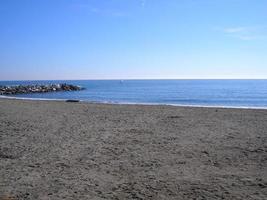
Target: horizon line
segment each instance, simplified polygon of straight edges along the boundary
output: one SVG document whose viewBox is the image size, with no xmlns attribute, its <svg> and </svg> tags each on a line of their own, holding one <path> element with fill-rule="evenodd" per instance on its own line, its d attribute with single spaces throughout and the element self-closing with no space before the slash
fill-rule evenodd
<svg viewBox="0 0 267 200">
<path fill-rule="evenodd" d="M 9 82 L 7 81 L 110 81 L 114 80 L 114 81 L 118 80 L 119 81 L 124 80 L 122 81 L 133 80 L 267 80 L 267 78 L 129 78 L 123 79 L 117 78 L 111 79 L 107 79 L 103 78 L 105 79 L 18 79 L 0 80 L 0 81 L 4 82 L 5 81 Z"/>
</svg>

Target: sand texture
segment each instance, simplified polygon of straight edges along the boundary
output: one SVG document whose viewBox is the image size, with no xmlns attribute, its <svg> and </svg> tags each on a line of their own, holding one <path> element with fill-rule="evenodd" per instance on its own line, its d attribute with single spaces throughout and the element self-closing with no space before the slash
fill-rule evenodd
<svg viewBox="0 0 267 200">
<path fill-rule="evenodd" d="M 246 200 L 255 199 L 260 200 L 267 199 L 267 110 L 198 108 L 162 106 L 120 105 L 90 104 L 86 103 L 71 103 L 51 101 L 33 101 L 0 99 L 0 199 L 58 200 L 63 199 L 109 199 L 113 200 L 134 199 L 168 200 L 191 199 L 235 199 Z"/>
</svg>

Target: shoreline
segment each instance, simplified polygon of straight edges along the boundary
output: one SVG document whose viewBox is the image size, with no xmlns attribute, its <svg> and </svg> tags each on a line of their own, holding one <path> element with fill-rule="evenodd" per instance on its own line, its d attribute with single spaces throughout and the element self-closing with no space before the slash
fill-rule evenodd
<svg viewBox="0 0 267 200">
<path fill-rule="evenodd" d="M 117 105 L 131 105 L 157 106 L 168 106 L 190 108 L 209 108 L 228 109 L 236 109 L 255 110 L 267 110 L 267 105 L 266 107 L 240 106 L 230 106 L 210 105 L 193 105 L 187 104 L 189 105 L 181 104 L 175 104 L 155 103 L 142 103 L 122 102 L 112 102 L 104 101 L 102 102 L 85 100 L 73 99 L 58 99 L 40 98 L 36 98 L 18 97 L 10 96 L 0 95 L 0 99 L 20 100 L 33 101 L 48 101 L 65 102 L 69 100 L 77 100 L 81 103 L 94 104 L 98 104 Z"/>
</svg>

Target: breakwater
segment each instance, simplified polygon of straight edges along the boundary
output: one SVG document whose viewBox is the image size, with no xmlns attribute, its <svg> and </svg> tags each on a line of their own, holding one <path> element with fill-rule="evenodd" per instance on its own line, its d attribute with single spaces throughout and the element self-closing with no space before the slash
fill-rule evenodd
<svg viewBox="0 0 267 200">
<path fill-rule="evenodd" d="M 83 88 L 75 85 L 67 84 L 63 83 L 65 84 L 58 84 L 40 85 L 26 85 L 8 86 L 1 86 L 0 84 L 0 95 L 13 95 L 18 94 L 37 93 L 58 92 L 61 91 L 77 91 L 85 89 Z"/>
</svg>

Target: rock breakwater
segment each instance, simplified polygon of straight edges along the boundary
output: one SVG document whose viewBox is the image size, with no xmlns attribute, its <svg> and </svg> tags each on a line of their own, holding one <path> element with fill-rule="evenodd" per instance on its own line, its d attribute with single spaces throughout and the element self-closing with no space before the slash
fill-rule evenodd
<svg viewBox="0 0 267 200">
<path fill-rule="evenodd" d="M 64 91 L 77 91 L 85 89 L 83 88 L 82 87 L 64 83 L 65 84 L 58 84 L 40 85 L 26 85 L 8 86 L 1 86 L 0 84 L 0 95 L 13 95 L 18 94 L 37 93 L 55 92 Z"/>
</svg>

